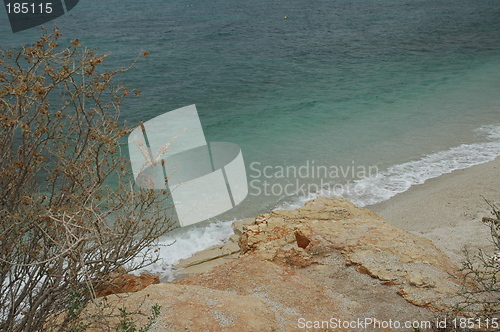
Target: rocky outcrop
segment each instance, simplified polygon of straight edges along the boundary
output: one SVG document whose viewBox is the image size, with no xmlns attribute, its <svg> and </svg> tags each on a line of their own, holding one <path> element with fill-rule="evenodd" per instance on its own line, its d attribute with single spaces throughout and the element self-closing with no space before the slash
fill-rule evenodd
<svg viewBox="0 0 500 332">
<path fill-rule="evenodd" d="M 398 293 L 411 303 L 437 311 L 445 310 L 451 303 L 453 295 L 457 293 L 457 285 L 449 276 L 459 273 L 457 267 L 430 241 L 393 226 L 370 210 L 359 208 L 345 199 L 320 197 L 309 202 L 303 207 L 294 211 L 278 211 L 258 217 L 253 225 L 249 225 L 241 240 L 242 253 L 258 253 L 265 259 L 293 266 L 304 267 L 314 264 L 327 264 L 325 258 L 334 253 L 340 253 L 346 265 L 355 267 L 361 273 L 367 274 L 387 284 L 399 286 Z"/>
<path fill-rule="evenodd" d="M 232 249 L 224 251 L 224 255 L 216 256 L 223 251 L 222 247 L 198 255 L 199 264 L 190 265 L 192 269 L 225 257 L 225 264 L 215 264 L 207 271 L 189 276 L 170 284 L 154 285 L 130 296 L 126 301 L 129 305 L 142 302 L 142 309 L 157 303 L 163 306 L 162 313 L 153 330 L 164 331 L 302 331 L 305 323 L 322 325 L 317 331 L 337 330 L 341 331 L 372 330 L 373 325 L 360 328 L 346 327 L 340 323 L 372 318 L 383 321 L 433 320 L 435 311 L 447 311 L 453 303 L 459 287 L 449 275 L 459 274 L 457 267 L 428 240 L 394 227 L 369 210 L 360 208 L 342 198 L 325 198 L 321 197 L 294 211 L 277 211 L 260 216 L 245 226 L 241 226 L 238 253 L 234 244 L 238 237 L 233 237 Z M 107 297 L 109 303 L 118 303 L 119 298 L 114 295 Z M 137 320 L 146 322 L 146 317 L 138 316 Z"/>
<path fill-rule="evenodd" d="M 242 219 L 244 220 L 234 222 L 233 227 L 234 233 L 224 245 L 215 245 L 207 249 L 197 253 L 191 257 L 181 260 L 175 267 L 175 279 L 181 279 L 187 276 L 200 273 L 208 270 L 216 266 L 226 263 L 235 259 L 239 256 L 240 250 L 239 240 L 244 231 L 245 226 L 254 222 L 254 219 Z"/>
</svg>

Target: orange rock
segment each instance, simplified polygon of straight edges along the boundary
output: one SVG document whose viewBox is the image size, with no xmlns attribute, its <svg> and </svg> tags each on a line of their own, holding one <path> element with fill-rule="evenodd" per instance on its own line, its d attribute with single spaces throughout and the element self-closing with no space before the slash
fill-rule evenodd
<svg viewBox="0 0 500 332">
<path fill-rule="evenodd" d="M 97 292 L 97 297 L 101 297 L 113 294 L 126 293 L 137 292 L 144 289 L 148 286 L 154 284 L 159 284 L 160 280 L 158 276 L 148 274 L 144 274 L 137 276 L 130 274 L 125 274 L 110 279 L 108 283 L 99 288 Z"/>
<path fill-rule="evenodd" d="M 266 300 L 247 295 L 240 295 L 220 290 L 208 289 L 201 286 L 186 286 L 175 284 L 162 283 L 157 285 L 152 285 L 141 291 L 124 296 L 110 295 L 97 307 L 92 303 L 88 308 L 89 316 L 102 315 L 109 318 L 104 326 L 93 326 L 84 331 L 89 332 L 101 332 L 110 328 L 119 330 L 119 318 L 111 309 L 125 307 L 131 315 L 127 316 L 139 327 L 143 327 L 150 323 L 148 316 L 153 306 L 157 305 L 161 306 L 159 316 L 150 331 L 186 332 L 197 331 L 240 332 L 272 332 L 279 331 L 276 314 Z"/>
</svg>

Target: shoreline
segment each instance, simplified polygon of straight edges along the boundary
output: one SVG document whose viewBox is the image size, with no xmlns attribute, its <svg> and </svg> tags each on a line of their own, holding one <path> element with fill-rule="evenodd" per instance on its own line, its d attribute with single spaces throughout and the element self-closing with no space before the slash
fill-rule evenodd
<svg viewBox="0 0 500 332">
<path fill-rule="evenodd" d="M 460 266 L 465 256 L 463 249 L 466 248 L 473 255 L 480 249 L 490 252 L 495 249 L 491 242 L 490 229 L 481 222 L 482 217 L 491 216 L 489 207 L 484 198 L 496 204 L 500 202 L 500 191 L 495 188 L 500 188 L 500 156 L 495 160 L 468 168 L 454 171 L 426 181 L 422 184 L 414 186 L 402 193 L 398 194 L 386 201 L 365 207 L 375 212 L 393 225 L 429 239 L 455 262 Z"/>
<path fill-rule="evenodd" d="M 500 206 L 500 192 L 494 188 L 500 188 L 500 156 L 492 161 L 447 173 L 428 180 L 422 184 L 413 186 L 405 192 L 398 194 L 383 202 L 363 207 L 376 213 L 392 225 L 410 232 L 414 234 L 430 240 L 458 266 L 461 266 L 465 258 L 464 248 L 467 248 L 473 257 L 479 249 L 489 253 L 496 251 L 492 243 L 489 228 L 481 222 L 482 218 L 491 216 L 489 206 L 481 196 Z M 244 224 L 251 223 L 256 218 L 248 218 L 238 221 L 232 225 L 235 232 L 226 243 L 217 244 L 197 252 L 173 265 L 173 275 L 162 276 L 162 282 L 169 282 L 181 279 L 188 275 L 202 272 L 214 266 L 235 258 L 239 249 L 239 236 L 243 233 L 242 228 Z"/>
</svg>

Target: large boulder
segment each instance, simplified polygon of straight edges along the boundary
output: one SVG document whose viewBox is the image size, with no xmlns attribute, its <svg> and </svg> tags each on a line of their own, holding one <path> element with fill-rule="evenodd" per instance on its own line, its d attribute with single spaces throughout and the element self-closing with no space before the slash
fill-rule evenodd
<svg viewBox="0 0 500 332">
<path fill-rule="evenodd" d="M 368 209 L 359 208 L 344 198 L 330 198 L 320 197 L 309 202 L 303 207 L 293 211 L 276 211 L 256 218 L 254 224 L 246 227 L 246 231 L 241 238 L 241 246 L 243 253 L 258 253 L 265 259 L 301 267 L 305 267 L 314 264 L 328 264 L 325 258 L 338 252 L 348 266 L 355 266 L 358 271 L 378 279 L 385 284 L 398 285 L 398 293 L 413 304 L 426 307 L 434 311 L 442 311 L 454 303 L 454 296 L 458 290 L 457 282 L 449 275 L 459 275 L 458 267 L 430 241 L 393 226 Z"/>
<path fill-rule="evenodd" d="M 312 279 L 297 272 L 294 267 L 278 264 L 268 261 L 257 255 L 249 255 L 228 263 L 218 266 L 210 271 L 197 275 L 190 276 L 175 283 L 182 285 L 202 285 L 207 288 L 222 291 L 247 297 L 247 301 L 261 301 L 267 305 L 269 311 L 273 316 L 279 331 L 293 331 L 298 330 L 299 318 L 308 321 L 322 321 L 337 318 L 343 320 L 349 317 L 349 301 L 343 301 L 343 295 L 334 289 L 316 282 Z M 260 331 L 256 329 L 250 331 Z"/>
</svg>

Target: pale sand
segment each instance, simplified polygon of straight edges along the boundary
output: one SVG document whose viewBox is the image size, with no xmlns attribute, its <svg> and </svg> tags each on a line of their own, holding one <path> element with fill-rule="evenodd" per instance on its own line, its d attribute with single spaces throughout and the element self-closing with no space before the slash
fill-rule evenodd
<svg viewBox="0 0 500 332">
<path fill-rule="evenodd" d="M 482 217 L 491 215 L 489 206 L 481 196 L 496 204 L 500 208 L 500 157 L 494 161 L 446 174 L 434 179 L 427 180 L 424 184 L 412 187 L 407 191 L 397 195 L 387 201 L 367 207 L 375 212 L 394 225 L 429 239 L 439 248 L 445 252 L 455 263 L 460 264 L 464 258 L 463 248 L 467 248 L 471 253 L 476 253 L 478 249 L 482 249 L 489 253 L 493 253 L 494 249 L 488 227 L 481 222 Z"/>
</svg>

